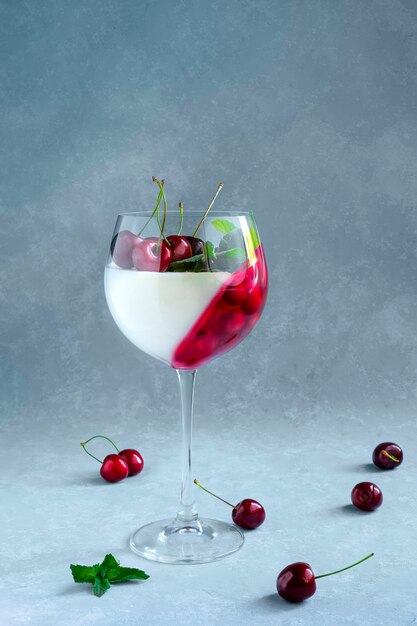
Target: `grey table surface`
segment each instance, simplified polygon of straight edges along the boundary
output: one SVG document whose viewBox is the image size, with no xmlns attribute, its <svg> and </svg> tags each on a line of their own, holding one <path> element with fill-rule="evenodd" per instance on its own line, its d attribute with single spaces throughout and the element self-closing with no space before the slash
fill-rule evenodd
<svg viewBox="0 0 417 626">
<path fill-rule="evenodd" d="M 34 416 L 31 430 L 23 421 L 10 426 L 10 434 L 3 438 L 2 471 L 2 581 L 0 609 L 3 624 L 150 624 L 191 623 L 214 624 L 383 624 L 389 615 L 391 624 L 412 624 L 417 619 L 415 501 L 416 444 L 415 413 L 410 407 L 382 407 L 372 411 L 350 405 L 319 404 L 312 409 L 294 407 L 272 399 L 270 408 L 258 412 L 248 408 L 248 397 L 258 392 L 234 385 L 239 400 L 231 399 L 227 387 L 219 382 L 209 406 L 204 406 L 198 392 L 195 431 L 195 473 L 204 483 L 233 501 L 252 496 L 263 503 L 268 515 L 263 527 L 247 533 L 244 547 L 234 555 L 213 564 L 189 566 L 162 565 L 136 557 L 127 547 L 128 536 L 137 526 L 175 513 L 178 497 L 179 451 L 180 428 L 175 403 L 167 410 L 164 393 L 138 410 L 138 416 L 100 407 L 74 417 L 72 406 L 60 412 L 57 418 Z M 141 475 L 113 485 L 103 482 L 93 461 L 77 446 L 80 436 L 99 431 L 113 435 L 121 445 L 136 445 L 143 453 L 147 466 Z M 116 586 L 99 599 L 92 595 L 90 586 L 72 583 L 69 563 L 93 564 L 110 551 L 126 565 L 140 567 L 150 574 L 149 581 Z M 374 550 L 374 558 L 350 571 L 318 581 L 317 595 L 302 605 L 288 605 L 275 592 L 276 575 L 287 564 L 301 559 L 310 563 L 318 575 L 344 566 Z M 386 436 L 403 444 L 406 456 L 403 465 L 390 473 L 378 470 L 370 462 L 370 451 Z M 350 489 L 361 480 L 375 481 L 384 493 L 384 504 L 374 513 L 359 512 L 350 505 Z M 205 494 L 196 493 L 200 513 L 228 521 L 230 509 Z M 227 356 L 223 368 L 215 363 L 200 372 L 199 388 L 209 384 L 216 367 L 219 375 L 227 370 Z M 174 374 L 161 365 L 160 384 L 171 389 Z M 97 445 L 96 452 L 105 454 L 105 448 Z"/>
<path fill-rule="evenodd" d="M 376 625 L 417 623 L 416 515 L 417 312 L 417 79 L 417 4 L 413 1 L 241 0 L 213 1 L 53 0 L 0 1 L 1 83 L 0 148 L 0 425 L 2 453 L 0 459 L 0 624 L 7 626 L 202 624 Z M 156 199 L 150 176 L 165 177 L 171 207 L 182 199 L 186 208 L 203 209 L 219 180 L 225 183 L 217 208 L 254 209 L 270 268 L 270 295 L 264 315 L 253 333 L 234 351 L 202 369 L 197 380 L 194 452 L 196 477 L 230 500 L 253 497 L 265 504 L 267 519 L 236 555 L 210 565 L 177 567 L 142 561 L 128 550 L 128 534 L 139 525 L 175 513 L 179 492 L 180 405 L 173 371 L 136 350 L 118 331 L 105 306 L 102 279 L 104 261 L 117 212 L 147 209 Z M 102 482 L 94 461 L 82 453 L 79 442 L 96 433 L 112 436 L 118 444 L 139 447 L 147 465 L 142 475 L 112 486 Z M 346 565 L 374 550 L 376 556 L 354 570 L 319 581 L 317 595 L 301 606 L 286 605 L 275 593 L 276 574 L 289 562 L 306 559 L 318 574 Z M 147 582 L 119 585 L 98 600 L 87 587 L 72 583 L 69 563 L 95 563 L 111 550 L 125 565 L 141 565 L 151 576 Z M 349 505 L 353 484 L 372 479 L 383 489 L 384 503 L 376 513 L 362 514 Z M 404 465 L 392 472 L 378 472 L 370 463 L 373 446 L 384 440 L 396 440 L 405 449 Z M 196 494 L 201 514 L 227 520 L 230 511 L 204 493 Z M 97 443 L 98 454 L 108 451 Z"/>
</svg>

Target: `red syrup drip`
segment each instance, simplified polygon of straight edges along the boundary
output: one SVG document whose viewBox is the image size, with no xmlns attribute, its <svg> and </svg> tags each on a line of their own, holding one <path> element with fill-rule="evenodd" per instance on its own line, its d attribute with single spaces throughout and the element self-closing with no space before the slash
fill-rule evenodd
<svg viewBox="0 0 417 626">
<path fill-rule="evenodd" d="M 247 263 L 234 273 L 219 290 L 194 325 L 175 350 L 172 361 L 172 367 L 179 369 L 193 369 L 201 367 L 212 359 L 230 350 L 244 339 L 254 327 L 259 319 L 265 304 L 268 290 L 268 273 L 262 244 L 255 251 L 256 261 L 248 267 Z"/>
</svg>

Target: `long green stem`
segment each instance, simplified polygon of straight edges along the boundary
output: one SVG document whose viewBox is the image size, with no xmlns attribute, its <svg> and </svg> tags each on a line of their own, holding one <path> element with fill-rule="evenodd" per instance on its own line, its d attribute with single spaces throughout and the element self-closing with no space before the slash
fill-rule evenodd
<svg viewBox="0 0 417 626">
<path fill-rule="evenodd" d="M 365 561 L 374 556 L 374 553 L 372 553 L 355 563 L 347 567 L 328 573 L 323 575 L 315 576 L 316 581 L 317 579 L 333 575 L 347 570 L 354 567 L 359 564 Z"/>
<path fill-rule="evenodd" d="M 234 505 L 217 495 L 212 492 L 201 485 L 197 480 L 198 479 L 194 479 L 194 483 L 203 490 L 233 508 L 234 508 Z"/>
<path fill-rule="evenodd" d="M 178 233 L 178 237 L 181 234 L 183 226 L 183 203 L 179 201 L 180 222 L 180 226 L 177 235 Z"/>
<path fill-rule="evenodd" d="M 156 177 L 152 177 L 154 183 L 155 182 L 158 186 L 162 195 L 164 206 L 164 210 L 162 224 L 160 223 L 159 214 L 159 208 L 157 214 L 157 218 L 158 224 L 160 231 L 160 239 L 164 239 L 168 246 L 171 247 L 170 243 L 166 238 L 164 234 L 164 230 L 166 221 L 167 213 L 167 202 L 166 197 L 164 191 L 164 181 L 159 181 Z"/>
<path fill-rule="evenodd" d="M 164 192 L 160 191 L 158 196 L 156 205 L 151 215 L 148 219 L 145 224 L 140 231 L 137 236 L 139 237 L 145 229 L 149 223 L 158 211 L 160 203 L 162 199 L 163 193 Z M 161 182 L 162 186 L 163 186 L 164 181 Z M 158 220 L 159 222 L 159 217 Z"/>
<path fill-rule="evenodd" d="M 116 450 L 118 454 L 120 451 L 111 439 L 105 436 L 99 435 L 92 437 L 85 441 L 80 444 L 83 448 L 86 453 L 100 463 L 104 462 L 102 461 L 88 451 L 85 446 L 91 441 L 94 439 L 98 438 L 102 438 L 110 442 Z"/>
<path fill-rule="evenodd" d="M 160 191 L 159 192 L 161 195 L 163 200 L 164 196 L 164 190 L 163 192 L 164 184 L 164 180 L 159 181 L 156 177 L 152 177 L 153 182 L 157 184 Z M 162 230 L 162 226 L 160 221 L 159 210 L 159 205 L 158 203 L 158 208 L 156 214 L 157 221 L 160 232 L 161 234 Z"/>
<path fill-rule="evenodd" d="M 206 218 L 208 214 L 215 202 L 220 192 L 224 185 L 224 183 L 220 182 L 218 186 L 217 190 L 209 204 L 205 212 L 193 234 L 194 238 Z"/>
</svg>

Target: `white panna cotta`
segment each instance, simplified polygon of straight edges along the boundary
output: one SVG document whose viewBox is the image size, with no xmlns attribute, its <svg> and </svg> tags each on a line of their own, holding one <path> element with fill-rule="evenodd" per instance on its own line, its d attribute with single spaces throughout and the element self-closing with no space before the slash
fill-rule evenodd
<svg viewBox="0 0 417 626">
<path fill-rule="evenodd" d="M 131 342 L 143 351 L 170 364 L 175 350 L 210 303 L 218 291 L 231 276 L 229 272 L 152 272 L 131 270 L 108 266 L 105 270 L 104 281 L 106 299 L 111 313 L 120 330 Z"/>
</svg>

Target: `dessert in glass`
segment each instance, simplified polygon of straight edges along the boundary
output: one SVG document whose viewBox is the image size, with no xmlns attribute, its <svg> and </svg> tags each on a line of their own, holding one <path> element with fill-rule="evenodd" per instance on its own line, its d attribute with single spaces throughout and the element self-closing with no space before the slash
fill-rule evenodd
<svg viewBox="0 0 417 626">
<path fill-rule="evenodd" d="M 180 504 L 176 517 L 147 524 L 134 532 L 130 540 L 131 550 L 148 559 L 169 563 L 203 563 L 219 559 L 238 550 L 244 542 L 243 533 L 233 524 L 199 517 L 194 502 L 194 490 L 191 461 L 191 437 L 195 375 L 200 367 L 233 348 L 249 334 L 259 319 L 267 297 L 268 275 L 264 254 L 252 213 L 236 211 L 210 211 L 223 184 L 219 184 L 217 191 L 205 212 L 184 211 L 181 202 L 177 211 L 168 211 L 163 181 L 153 179 L 160 189 L 154 211 L 120 214 L 117 219 L 104 276 L 106 298 L 111 314 L 122 333 L 138 348 L 175 369 L 179 379 L 182 413 L 182 479 Z"/>
</svg>

